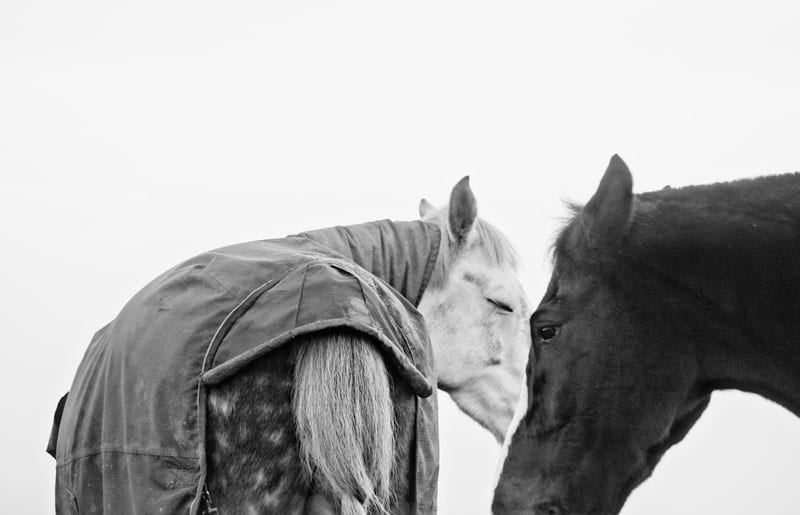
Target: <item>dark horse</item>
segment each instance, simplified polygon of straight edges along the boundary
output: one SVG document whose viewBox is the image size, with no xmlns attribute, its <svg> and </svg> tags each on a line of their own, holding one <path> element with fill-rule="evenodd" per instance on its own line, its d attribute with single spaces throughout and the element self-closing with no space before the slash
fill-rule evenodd
<svg viewBox="0 0 800 515">
<path fill-rule="evenodd" d="M 618 514 L 632 490 L 649 476 L 665 451 L 684 437 L 705 410 L 714 389 L 737 389 L 758 394 L 800 414 L 800 173 L 632 195 L 632 177 L 623 161 L 614 155 L 594 197 L 573 216 L 554 244 L 554 272 L 545 296 L 531 319 L 533 341 L 528 368 L 527 410 L 512 437 L 493 503 L 493 513 L 574 514 Z"/>
</svg>

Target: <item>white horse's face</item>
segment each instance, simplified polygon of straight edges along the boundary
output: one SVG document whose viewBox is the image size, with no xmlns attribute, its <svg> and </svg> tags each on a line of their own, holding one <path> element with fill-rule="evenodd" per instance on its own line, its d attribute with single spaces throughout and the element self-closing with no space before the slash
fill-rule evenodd
<svg viewBox="0 0 800 515">
<path fill-rule="evenodd" d="M 454 188 L 447 218 L 442 217 L 447 211 L 434 209 L 424 201 L 420 208 L 423 219 L 438 220 L 448 226 L 443 237 L 449 238 L 451 247 L 450 264 L 444 267 L 445 277 L 430 286 L 423 296 L 418 308 L 425 318 L 432 344 L 439 388 L 447 392 L 462 410 L 493 433 L 498 441 L 502 441 L 512 417 L 521 389 L 530 343 L 528 302 L 516 274 L 513 251 L 495 229 L 475 217 L 474 200 L 467 182 L 463 181 Z M 466 229 L 452 226 L 459 224 L 458 211 L 465 212 L 457 203 L 464 200 L 455 190 L 465 187 L 472 202 L 472 218 Z M 505 259 L 497 259 L 500 243 L 512 254 Z M 487 237 L 488 231 L 495 231 L 499 238 Z"/>
</svg>

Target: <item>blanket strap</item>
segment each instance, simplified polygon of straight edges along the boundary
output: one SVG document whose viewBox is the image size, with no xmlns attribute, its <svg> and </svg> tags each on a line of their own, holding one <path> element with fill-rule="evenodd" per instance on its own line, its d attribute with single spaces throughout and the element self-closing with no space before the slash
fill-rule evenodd
<svg viewBox="0 0 800 515">
<path fill-rule="evenodd" d="M 55 413 L 52 427 L 46 450 L 53 458 L 56 458 L 56 451 L 59 429 L 62 416 L 68 393 L 62 396 L 58 402 Z"/>
<path fill-rule="evenodd" d="M 211 495 L 206 484 L 204 484 L 201 499 L 202 497 L 203 505 L 202 503 L 203 508 L 201 513 L 204 515 L 218 515 L 219 511 L 214 505 L 212 500 Z"/>
</svg>

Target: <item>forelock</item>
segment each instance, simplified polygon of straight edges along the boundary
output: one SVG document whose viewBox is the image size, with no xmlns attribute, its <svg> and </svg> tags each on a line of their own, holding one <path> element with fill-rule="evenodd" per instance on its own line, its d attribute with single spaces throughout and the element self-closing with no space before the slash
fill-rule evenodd
<svg viewBox="0 0 800 515">
<path fill-rule="evenodd" d="M 519 271 L 519 255 L 508 239 L 501 231 L 485 220 L 478 217 L 475 228 L 477 236 L 475 244 L 485 248 L 496 265 L 503 267 L 508 267 L 517 272 Z"/>
<path fill-rule="evenodd" d="M 568 216 L 563 220 L 563 224 L 551 248 L 551 253 L 553 265 L 557 266 L 559 262 L 565 260 L 571 255 L 575 255 L 579 247 L 583 242 L 583 232 L 580 227 L 583 209 L 582 205 L 571 202 L 566 202 L 565 205 L 568 210 Z"/>
</svg>

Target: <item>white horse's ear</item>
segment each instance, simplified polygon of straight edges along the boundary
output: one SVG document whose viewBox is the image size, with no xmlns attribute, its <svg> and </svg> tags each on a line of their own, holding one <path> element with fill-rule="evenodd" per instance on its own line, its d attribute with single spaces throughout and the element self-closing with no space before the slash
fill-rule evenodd
<svg viewBox="0 0 800 515">
<path fill-rule="evenodd" d="M 420 218 L 424 219 L 431 212 L 435 211 L 435 207 L 429 202 L 424 198 L 420 200 L 418 209 Z"/>
<path fill-rule="evenodd" d="M 451 193 L 449 207 L 449 225 L 450 231 L 456 241 L 459 245 L 466 242 L 477 216 L 477 205 L 476 200 L 469 185 L 469 176 L 464 176 L 454 187 Z"/>
</svg>

